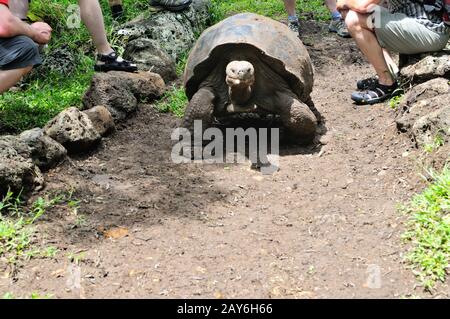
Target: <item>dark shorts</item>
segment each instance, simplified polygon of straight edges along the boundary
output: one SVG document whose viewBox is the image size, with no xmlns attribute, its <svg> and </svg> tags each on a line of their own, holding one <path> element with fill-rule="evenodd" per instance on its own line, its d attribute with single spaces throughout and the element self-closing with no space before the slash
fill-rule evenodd
<svg viewBox="0 0 450 319">
<path fill-rule="evenodd" d="M 19 69 L 31 66 L 37 66 L 42 63 L 42 59 L 39 53 L 39 49 L 37 44 L 32 40 L 28 37 L 24 36 L 17 36 L 12 38 L 0 38 L 0 70 L 6 70 Z"/>
</svg>

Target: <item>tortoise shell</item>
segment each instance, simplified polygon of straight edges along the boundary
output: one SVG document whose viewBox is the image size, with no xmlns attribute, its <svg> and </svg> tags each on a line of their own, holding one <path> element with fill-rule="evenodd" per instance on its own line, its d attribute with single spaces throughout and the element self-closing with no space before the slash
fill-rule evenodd
<svg viewBox="0 0 450 319">
<path fill-rule="evenodd" d="M 310 57 L 304 45 L 297 35 L 285 25 L 272 19 L 252 13 L 243 13 L 232 16 L 209 28 L 203 32 L 190 53 L 186 66 L 184 76 L 184 84 L 189 101 L 197 91 L 199 86 L 214 68 L 221 56 L 221 52 L 230 48 L 242 45 L 255 47 L 261 55 L 261 60 L 272 68 L 275 72 L 283 77 L 297 96 L 304 101 L 308 99 L 312 91 L 314 78 L 314 72 Z"/>
</svg>

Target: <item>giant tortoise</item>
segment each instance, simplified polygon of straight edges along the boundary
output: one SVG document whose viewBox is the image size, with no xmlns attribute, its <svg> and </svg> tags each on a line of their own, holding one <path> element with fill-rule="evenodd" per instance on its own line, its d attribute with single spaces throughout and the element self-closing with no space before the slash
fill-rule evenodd
<svg viewBox="0 0 450 319">
<path fill-rule="evenodd" d="M 222 118 L 231 114 L 242 113 L 273 114 L 279 116 L 288 133 L 297 140 L 310 141 L 315 136 L 318 119 L 312 111 L 313 107 L 310 96 L 313 86 L 314 71 L 309 55 L 301 40 L 283 24 L 266 17 L 250 13 L 242 13 L 230 17 L 206 30 L 200 37 L 189 55 L 184 76 L 184 84 L 189 103 L 186 109 L 183 126 L 193 131 L 194 120 L 202 120 L 203 127 L 211 126 L 215 118 Z"/>
</svg>

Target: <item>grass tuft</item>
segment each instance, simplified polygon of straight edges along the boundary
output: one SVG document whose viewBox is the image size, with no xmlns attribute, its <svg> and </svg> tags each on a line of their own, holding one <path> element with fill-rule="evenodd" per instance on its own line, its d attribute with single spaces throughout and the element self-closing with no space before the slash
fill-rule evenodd
<svg viewBox="0 0 450 319">
<path fill-rule="evenodd" d="M 283 1 L 279 0 L 231 0 L 227 1 L 219 0 L 212 0 L 212 22 L 218 22 L 231 15 L 244 12 L 251 12 L 270 17 L 274 19 L 281 19 L 286 18 L 286 12 L 284 6 Z M 297 0 L 297 12 L 301 19 L 304 17 L 321 21 L 330 20 L 330 14 L 322 0 Z"/>
<path fill-rule="evenodd" d="M 156 108 L 161 112 L 165 113 L 170 112 L 174 114 L 178 117 L 183 117 L 185 108 L 187 106 L 188 100 L 186 95 L 184 89 L 173 85 L 172 89 L 168 90 L 163 97 L 161 101 L 156 104 Z"/>
<path fill-rule="evenodd" d="M 50 198 L 39 197 L 27 208 L 21 198 L 20 194 L 16 196 L 11 192 L 8 192 L 4 198 L 0 201 L 0 259 L 4 259 L 7 263 L 14 264 L 21 259 L 28 259 L 37 256 L 44 258 L 53 258 L 56 254 L 58 250 L 54 247 L 48 247 L 42 251 L 33 247 L 33 237 L 35 232 L 33 226 L 38 219 L 45 214 L 47 210 L 66 200 L 66 196 L 60 195 Z"/>
<path fill-rule="evenodd" d="M 412 201 L 399 209 L 408 216 L 407 230 L 403 235 L 403 239 L 412 244 L 406 258 L 420 282 L 426 290 L 431 291 L 434 287 L 437 281 L 444 282 L 450 266 L 450 166 L 445 166 L 442 172 L 439 174 L 433 171 L 429 172 L 432 182 L 423 192 L 413 197 Z"/>
</svg>

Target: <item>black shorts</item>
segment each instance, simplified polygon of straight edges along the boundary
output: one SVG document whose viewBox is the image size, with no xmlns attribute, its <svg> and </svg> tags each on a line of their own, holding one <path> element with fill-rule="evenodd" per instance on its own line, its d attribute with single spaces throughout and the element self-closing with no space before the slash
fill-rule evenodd
<svg viewBox="0 0 450 319">
<path fill-rule="evenodd" d="M 31 66 L 37 66 L 42 63 L 42 59 L 39 53 L 38 43 L 36 43 L 28 37 L 24 36 L 18 36 L 10 38 L 0 38 L 0 70 L 6 70 L 19 69 Z"/>
</svg>

